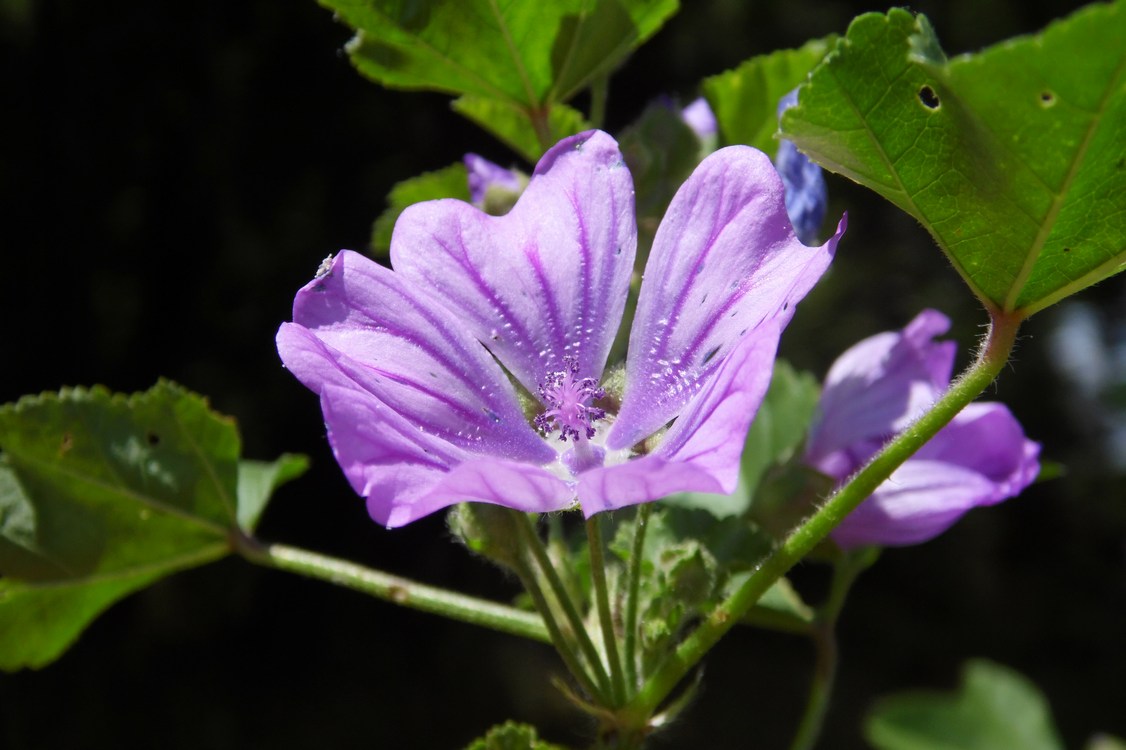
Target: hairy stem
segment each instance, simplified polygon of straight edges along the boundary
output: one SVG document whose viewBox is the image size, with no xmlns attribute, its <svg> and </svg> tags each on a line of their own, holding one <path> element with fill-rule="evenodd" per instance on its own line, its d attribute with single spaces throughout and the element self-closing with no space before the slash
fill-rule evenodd
<svg viewBox="0 0 1126 750">
<path fill-rule="evenodd" d="M 552 642 L 547 626 L 539 615 L 425 584 L 329 556 L 281 544 L 262 544 L 245 536 L 235 540 L 236 551 L 252 563 L 327 581 L 406 607 L 546 643 Z"/>
<path fill-rule="evenodd" d="M 793 741 L 790 750 L 812 750 L 820 736 L 832 693 L 837 668 L 838 654 L 836 635 L 836 625 L 849 590 L 859 574 L 873 563 L 878 555 L 878 548 L 868 548 L 858 552 L 849 554 L 835 563 L 829 598 L 821 609 L 810 635 L 813 641 L 816 657 L 806 707 Z"/>
<path fill-rule="evenodd" d="M 832 530 L 902 464 L 988 386 L 1008 361 L 1021 319 L 1020 315 L 991 311 L 992 319 L 988 334 L 976 360 L 933 407 L 893 440 L 847 483 L 840 488 L 812 515 L 790 532 L 786 539 L 766 556 L 740 588 L 714 610 L 670 655 L 623 711 L 628 721 L 644 721 L 727 631 L 731 629 L 773 584 L 830 534 Z"/>
<path fill-rule="evenodd" d="M 631 693 L 637 689 L 637 669 L 638 613 L 643 549 L 649 519 L 652 512 L 652 503 L 646 503 L 638 506 L 635 530 L 628 566 L 624 632 L 624 664 L 628 689 Z"/>
<path fill-rule="evenodd" d="M 569 624 L 574 639 L 577 643 L 578 648 L 589 664 L 590 673 L 599 687 L 594 696 L 608 696 L 612 694 L 609 676 L 600 656 L 591 639 L 575 601 L 569 594 L 567 589 L 554 566 L 540 537 L 531 520 L 526 514 L 513 511 L 518 517 L 519 526 L 525 547 L 533 556 Z"/>
<path fill-rule="evenodd" d="M 601 530 L 601 515 L 596 515 L 586 521 L 586 527 L 591 566 L 592 588 L 602 632 L 606 657 L 610 672 L 612 692 L 616 705 L 621 705 L 625 699 L 625 682 L 617 644 L 617 637 L 615 632 L 607 582 Z"/>
</svg>

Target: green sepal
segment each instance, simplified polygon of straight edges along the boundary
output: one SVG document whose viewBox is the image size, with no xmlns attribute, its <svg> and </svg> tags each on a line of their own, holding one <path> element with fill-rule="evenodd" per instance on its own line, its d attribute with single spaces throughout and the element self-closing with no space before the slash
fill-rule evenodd
<svg viewBox="0 0 1126 750">
<path fill-rule="evenodd" d="M 509 721 L 492 728 L 482 737 L 475 740 L 466 746 L 465 750 L 567 750 L 564 746 L 553 744 L 539 739 L 537 730 L 532 726 L 513 721 Z"/>
<path fill-rule="evenodd" d="M 517 511 L 486 503 L 460 503 L 450 509 L 446 517 L 448 527 L 452 534 L 472 552 L 508 569 L 519 570 L 523 553 L 517 519 L 514 515 Z"/>
</svg>

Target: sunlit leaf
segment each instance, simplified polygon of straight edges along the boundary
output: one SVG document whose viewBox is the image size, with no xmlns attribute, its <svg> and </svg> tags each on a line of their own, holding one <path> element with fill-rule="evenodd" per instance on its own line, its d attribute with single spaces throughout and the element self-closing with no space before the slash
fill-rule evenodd
<svg viewBox="0 0 1126 750">
<path fill-rule="evenodd" d="M 565 101 L 600 76 L 611 73 L 635 47 L 652 35 L 677 10 L 677 0 L 558 0 L 548 3 L 516 2 L 499 3 L 494 0 L 460 0 L 456 2 L 429 2 L 414 0 L 321 0 L 321 4 L 335 11 L 338 17 L 358 33 L 346 47 L 356 68 L 377 82 L 392 87 L 443 91 L 456 95 L 468 94 L 528 107 Z"/>
<path fill-rule="evenodd" d="M 705 79 L 703 83 L 703 92 L 716 116 L 722 143 L 751 145 L 773 156 L 777 152 L 778 105 L 781 98 L 806 80 L 809 73 L 825 56 L 835 43 L 836 36 L 809 41 L 802 48 L 782 50 L 748 59 L 736 68 Z"/>
<path fill-rule="evenodd" d="M 505 102 L 473 96 L 464 96 L 452 102 L 453 109 L 493 135 L 532 165 L 536 163 L 546 148 L 565 137 L 590 129 L 589 125 L 579 111 L 562 104 L 556 104 L 551 107 L 543 126 L 543 134 L 539 136 L 524 111 Z"/>
<path fill-rule="evenodd" d="M 165 381 L 146 392 L 127 397 L 101 389 L 69 389 L 0 406 L 0 575 L 0 668 L 40 667 L 58 657 L 93 618 L 118 599 L 173 572 L 209 562 L 230 552 L 242 489 L 248 521 L 261 508 L 269 489 L 300 470 L 301 461 L 290 456 L 273 465 L 247 464 L 240 488 L 239 438 L 233 421 L 212 412 L 204 399 Z"/>
<path fill-rule="evenodd" d="M 454 198 L 469 202 L 470 196 L 465 165 L 459 162 L 439 170 L 425 173 L 398 183 L 392 189 L 387 199 L 387 207 L 376 220 L 373 226 L 371 244 L 376 257 L 387 257 L 390 247 L 391 238 L 395 222 L 404 209 L 417 202 L 445 198 Z"/>
<path fill-rule="evenodd" d="M 801 89 L 799 106 L 785 113 L 782 132 L 821 164 L 876 191 L 922 222 L 978 297 L 993 309 L 1031 314 L 1123 269 L 1126 259 L 1126 44 L 1126 4 L 1120 3 L 1087 7 L 1034 37 L 1019 38 L 973 54 L 947 60 L 926 18 L 900 9 L 858 17 L 830 55 Z"/>
<path fill-rule="evenodd" d="M 238 467 L 237 498 L 237 517 L 240 528 L 251 534 L 257 526 L 260 517 L 275 490 L 282 485 L 297 478 L 306 472 L 310 463 L 306 456 L 297 454 L 284 454 L 272 462 L 245 460 L 240 461 Z"/>
<path fill-rule="evenodd" d="M 996 750 L 1000 748 L 1019 748 L 1023 750 L 1062 750 L 1063 746 L 1053 725 L 1046 700 L 1039 690 L 1023 676 L 1005 667 L 982 659 L 965 664 L 962 686 L 954 693 L 920 692 L 904 693 L 881 700 L 873 709 L 866 722 L 865 733 L 868 740 L 877 750 Z"/>
</svg>

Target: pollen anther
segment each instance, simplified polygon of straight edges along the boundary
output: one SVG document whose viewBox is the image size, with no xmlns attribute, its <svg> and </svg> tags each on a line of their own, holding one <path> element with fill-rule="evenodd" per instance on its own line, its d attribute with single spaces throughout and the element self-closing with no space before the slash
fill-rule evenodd
<svg viewBox="0 0 1126 750">
<path fill-rule="evenodd" d="M 577 442 L 583 437 L 590 440 L 596 431 L 592 423 L 605 417 L 604 409 L 592 406 L 591 402 L 604 398 L 605 392 L 593 377 L 578 377 L 579 369 L 577 357 L 566 355 L 563 359 L 563 369 L 548 374 L 539 386 L 539 395 L 547 409 L 534 418 L 534 425 L 546 435 L 559 430 L 559 440 L 565 442 L 569 439 Z"/>
</svg>

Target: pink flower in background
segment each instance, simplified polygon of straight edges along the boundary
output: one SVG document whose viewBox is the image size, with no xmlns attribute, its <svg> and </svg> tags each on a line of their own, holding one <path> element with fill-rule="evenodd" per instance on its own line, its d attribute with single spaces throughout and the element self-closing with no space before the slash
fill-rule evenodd
<svg viewBox="0 0 1126 750">
<path fill-rule="evenodd" d="M 895 472 L 832 532 L 834 540 L 844 548 L 873 544 L 894 546 L 914 544 L 929 540 L 946 530 L 968 510 L 1016 496 L 1037 477 L 1039 445 L 1026 439 L 1019 423 L 1003 404 L 984 402 L 971 404 Z M 829 370 L 806 451 L 806 462 L 841 483 L 862 466 L 886 443 L 930 407 L 949 387 L 955 352 L 954 342 L 933 340 L 948 330 L 950 321 L 938 311 L 924 310 L 901 332 L 885 332 L 859 342 L 839 357 Z"/>
</svg>

